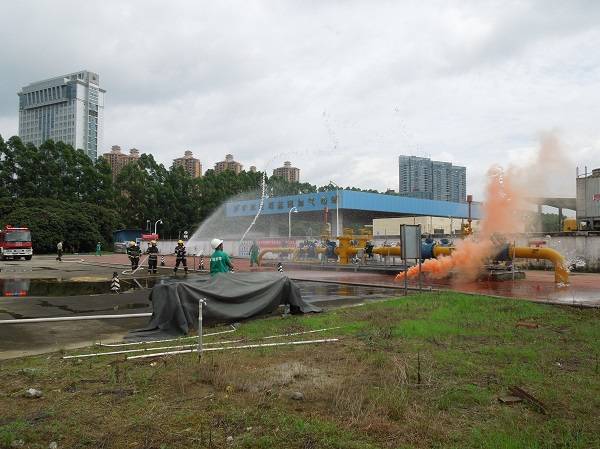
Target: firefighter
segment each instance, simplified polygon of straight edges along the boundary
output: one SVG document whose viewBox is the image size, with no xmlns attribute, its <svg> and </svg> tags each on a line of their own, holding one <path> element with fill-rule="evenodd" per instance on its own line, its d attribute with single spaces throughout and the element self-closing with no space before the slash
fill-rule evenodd
<svg viewBox="0 0 600 449">
<path fill-rule="evenodd" d="M 131 262 L 131 270 L 134 271 L 138 268 L 140 256 L 141 256 L 141 250 L 139 246 L 137 245 L 135 241 L 131 241 L 127 250 L 127 254 Z"/>
<path fill-rule="evenodd" d="M 159 250 L 157 247 L 157 242 L 154 240 L 152 240 L 151 243 L 146 252 L 149 255 L 148 260 L 148 274 L 156 274 L 157 270 L 158 256 Z"/>
<path fill-rule="evenodd" d="M 188 271 L 186 256 L 186 249 L 183 240 L 179 240 L 174 252 L 176 256 L 176 263 L 174 269 L 174 273 L 176 273 L 180 264 L 184 264 L 183 265 L 186 275 Z"/>
</svg>

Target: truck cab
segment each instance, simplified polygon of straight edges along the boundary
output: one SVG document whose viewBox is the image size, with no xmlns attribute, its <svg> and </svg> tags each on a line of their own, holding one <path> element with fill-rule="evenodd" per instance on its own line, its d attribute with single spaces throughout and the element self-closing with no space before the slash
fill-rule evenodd
<svg viewBox="0 0 600 449">
<path fill-rule="evenodd" d="M 29 229 L 25 227 L 15 227 L 8 225 L 0 231 L 0 259 L 5 261 L 8 257 L 14 259 L 22 257 L 27 260 L 31 260 L 33 254 L 32 247 L 31 233 Z"/>
</svg>

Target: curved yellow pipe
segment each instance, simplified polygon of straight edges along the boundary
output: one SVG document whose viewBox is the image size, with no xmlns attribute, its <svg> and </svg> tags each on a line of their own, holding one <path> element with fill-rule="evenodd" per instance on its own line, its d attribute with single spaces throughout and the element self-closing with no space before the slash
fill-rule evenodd
<svg viewBox="0 0 600 449">
<path fill-rule="evenodd" d="M 508 258 L 511 259 L 516 258 L 539 259 L 549 260 L 553 263 L 555 272 L 555 282 L 568 284 L 569 278 L 569 273 L 566 267 L 564 259 L 562 255 L 553 249 L 549 248 L 515 247 L 509 244 L 508 253 Z M 436 245 L 433 249 L 433 254 L 436 258 L 442 255 L 447 256 L 451 254 L 455 248 Z"/>
<path fill-rule="evenodd" d="M 567 284 L 569 281 L 569 273 L 566 267 L 564 259 L 562 255 L 553 249 L 549 248 L 519 247 L 513 247 L 512 244 L 509 248 L 509 258 L 518 258 L 541 259 L 549 260 L 554 264 L 555 276 L 555 282 Z"/>
</svg>

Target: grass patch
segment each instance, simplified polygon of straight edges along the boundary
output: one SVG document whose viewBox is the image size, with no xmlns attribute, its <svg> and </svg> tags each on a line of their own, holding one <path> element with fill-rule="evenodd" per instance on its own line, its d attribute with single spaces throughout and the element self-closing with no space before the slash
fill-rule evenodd
<svg viewBox="0 0 600 449">
<path fill-rule="evenodd" d="M 337 330 L 294 337 L 299 340 L 340 336 L 340 343 L 205 354 L 200 362 L 194 354 L 161 359 L 125 362 L 120 355 L 76 361 L 60 359 L 60 353 L 7 361 L 0 366 L 0 446 L 9 447 L 14 440 L 23 440 L 28 447 L 46 447 L 50 441 L 58 441 L 59 447 L 96 448 L 357 448 L 519 448 L 544 449 L 600 447 L 600 325 L 600 311 L 541 305 L 523 301 L 448 293 L 426 293 L 311 316 L 275 317 L 247 322 L 235 333 L 205 339 L 256 341 L 263 336 L 340 326 Z M 497 400 L 513 385 L 520 386 L 545 403 L 550 414 L 544 415 L 528 404 L 502 405 Z M 44 391 L 43 399 L 25 399 L 22 394 L 30 386 Z M 537 323 L 537 328 L 516 327 L 519 320 Z M 304 401 L 290 399 L 295 390 L 304 393 Z"/>
</svg>

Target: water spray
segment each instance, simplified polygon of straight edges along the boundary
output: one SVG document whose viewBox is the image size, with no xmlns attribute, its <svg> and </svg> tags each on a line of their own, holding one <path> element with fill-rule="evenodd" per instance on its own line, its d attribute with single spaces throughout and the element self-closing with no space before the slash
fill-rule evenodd
<svg viewBox="0 0 600 449">
<path fill-rule="evenodd" d="M 263 172 L 261 190 L 261 197 L 258 209 L 252 221 L 240 239 L 239 244 L 243 242 L 246 236 L 254 226 L 263 208 L 266 191 L 266 168 Z"/>
</svg>

